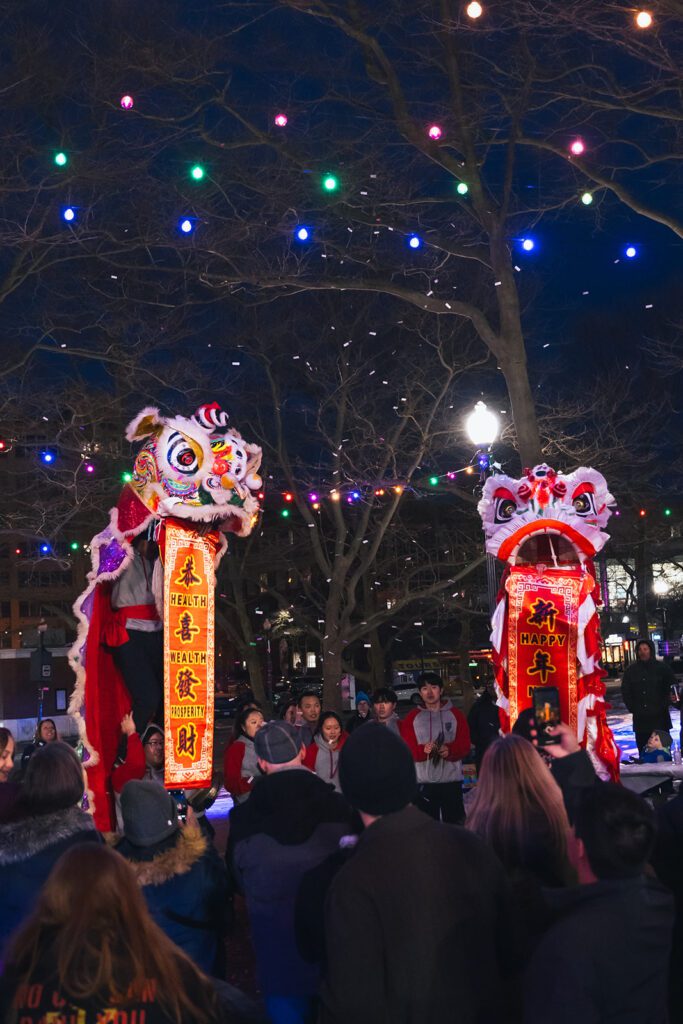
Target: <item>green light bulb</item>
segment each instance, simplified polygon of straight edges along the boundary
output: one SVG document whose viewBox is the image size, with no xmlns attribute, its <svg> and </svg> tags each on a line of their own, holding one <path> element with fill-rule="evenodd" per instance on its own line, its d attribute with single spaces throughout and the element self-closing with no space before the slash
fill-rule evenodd
<svg viewBox="0 0 683 1024">
<path fill-rule="evenodd" d="M 339 186 L 339 181 L 337 177 L 333 175 L 327 175 L 323 180 L 323 187 L 326 191 L 331 192 L 336 191 Z"/>
<path fill-rule="evenodd" d="M 284 518 L 288 518 L 290 514 L 290 513 L 288 509 L 282 509 L 280 515 Z"/>
<path fill-rule="evenodd" d="M 80 546 L 78 542 L 74 541 L 70 545 L 71 550 L 75 551 L 79 549 L 79 545 Z"/>
<path fill-rule="evenodd" d="M 194 165 L 191 169 L 190 173 L 192 178 L 196 181 L 199 181 L 203 179 L 205 175 L 205 169 L 200 165 Z"/>
<path fill-rule="evenodd" d="M 667 516 L 667 517 L 672 515 L 672 510 L 668 508 L 664 509 L 664 515 Z"/>
<path fill-rule="evenodd" d="M 469 188 L 467 183 L 460 181 L 456 188 L 457 193 L 464 196 L 464 195 L 468 194 Z"/>
<path fill-rule="evenodd" d="M 124 483 L 128 483 L 132 482 L 132 474 L 129 472 L 124 472 L 122 475 L 122 480 Z"/>
<path fill-rule="evenodd" d="M 432 476 L 429 478 L 429 482 L 432 487 L 436 487 L 437 486 L 439 482 L 439 478 L 436 476 Z"/>
<path fill-rule="evenodd" d="M 67 154 L 62 151 L 55 153 L 54 159 L 54 163 L 59 167 L 63 167 L 67 164 L 68 160 Z"/>
</svg>

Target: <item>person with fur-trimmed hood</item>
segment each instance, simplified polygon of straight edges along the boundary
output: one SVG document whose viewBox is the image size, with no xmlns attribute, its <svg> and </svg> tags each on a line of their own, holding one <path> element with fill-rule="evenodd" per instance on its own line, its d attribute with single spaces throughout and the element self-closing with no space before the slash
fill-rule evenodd
<svg viewBox="0 0 683 1024">
<path fill-rule="evenodd" d="M 436 672 L 424 672 L 418 678 L 417 683 L 423 705 L 411 711 L 401 723 L 401 735 L 411 751 L 416 768 L 419 791 L 417 806 L 436 820 L 459 824 L 465 819 L 462 792 L 462 758 L 470 752 L 471 741 L 467 720 L 463 713 L 442 697 L 443 682 Z"/>
<path fill-rule="evenodd" d="M 65 743 L 56 740 L 36 750 L 28 763 L 21 793 L 12 808 L 12 819 L 0 825 L 0 919 L 2 923 L 0 934 L 0 957 L 5 942 L 31 912 L 43 884 L 60 856 L 73 845 L 90 841 L 103 842 L 91 815 L 79 807 L 85 792 L 83 768 L 74 750 Z"/>
<path fill-rule="evenodd" d="M 165 934 L 206 973 L 221 972 L 222 939 L 227 932 L 231 905 L 226 869 L 215 850 L 201 830 L 190 807 L 186 825 L 181 824 L 173 796 L 153 780 L 129 780 L 120 796 L 124 835 L 115 849 L 130 862 L 146 899 L 151 915 Z"/>
</svg>

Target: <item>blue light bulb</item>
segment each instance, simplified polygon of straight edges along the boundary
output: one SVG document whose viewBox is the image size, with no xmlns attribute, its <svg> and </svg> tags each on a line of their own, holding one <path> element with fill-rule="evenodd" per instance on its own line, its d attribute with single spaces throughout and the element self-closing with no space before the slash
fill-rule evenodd
<svg viewBox="0 0 683 1024">
<path fill-rule="evenodd" d="M 74 208 L 70 207 L 66 207 L 62 213 L 63 219 L 68 222 L 74 221 L 76 214 Z"/>
<path fill-rule="evenodd" d="M 634 259 L 637 255 L 637 249 L 634 245 L 629 245 L 625 250 L 625 256 L 630 259 Z"/>
<path fill-rule="evenodd" d="M 191 233 L 193 229 L 193 225 L 192 221 L 188 218 L 184 218 L 179 225 L 181 232 L 186 234 Z"/>
<path fill-rule="evenodd" d="M 54 454 L 48 451 L 46 451 L 41 454 L 41 458 L 44 463 L 49 464 L 53 463 L 55 458 Z"/>
<path fill-rule="evenodd" d="M 310 239 L 310 231 L 308 227 L 301 225 L 296 231 L 296 237 L 299 241 L 304 242 Z"/>
<path fill-rule="evenodd" d="M 413 249 L 418 249 L 422 245 L 422 241 L 419 236 L 413 235 L 409 237 L 408 245 Z"/>
<path fill-rule="evenodd" d="M 522 247 L 524 251 L 528 252 L 532 251 L 535 247 L 535 243 L 533 239 L 529 238 L 522 239 Z"/>
</svg>

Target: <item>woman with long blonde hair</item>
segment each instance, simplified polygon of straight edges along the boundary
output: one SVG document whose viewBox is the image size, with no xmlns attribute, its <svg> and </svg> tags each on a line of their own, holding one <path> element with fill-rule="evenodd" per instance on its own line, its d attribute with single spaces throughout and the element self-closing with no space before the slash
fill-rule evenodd
<svg viewBox="0 0 683 1024">
<path fill-rule="evenodd" d="M 152 921 L 131 867 L 123 857 L 103 845 L 85 844 L 73 847 L 60 858 L 44 886 L 34 912 L 14 938 L 9 948 L 2 988 L 2 1021 L 39 1022 L 58 1010 L 69 1020 L 124 1020 L 158 1024 L 213 1024 L 220 1019 L 215 992 L 209 981 Z"/>
<path fill-rule="evenodd" d="M 561 791 L 548 768 L 531 743 L 513 734 L 496 740 L 487 748 L 482 761 L 478 783 L 467 813 L 466 827 L 477 834 L 492 847 L 514 882 L 524 878 L 534 880 L 540 885 L 557 887 L 568 884 L 573 880 L 567 845 L 570 827 Z"/>
</svg>

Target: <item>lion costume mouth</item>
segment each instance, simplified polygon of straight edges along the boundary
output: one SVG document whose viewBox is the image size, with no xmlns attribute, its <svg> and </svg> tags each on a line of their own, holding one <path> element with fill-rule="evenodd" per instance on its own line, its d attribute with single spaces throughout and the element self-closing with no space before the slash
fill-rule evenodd
<svg viewBox="0 0 683 1024">
<path fill-rule="evenodd" d="M 539 464 L 518 480 L 499 474 L 487 479 L 478 509 L 484 525 L 487 552 L 512 565 L 574 565 L 594 557 L 602 548 L 610 536 L 602 530 L 610 517 L 614 500 L 609 492 L 604 477 L 594 469 L 582 467 L 570 474 L 559 473 L 545 464 Z"/>
</svg>

